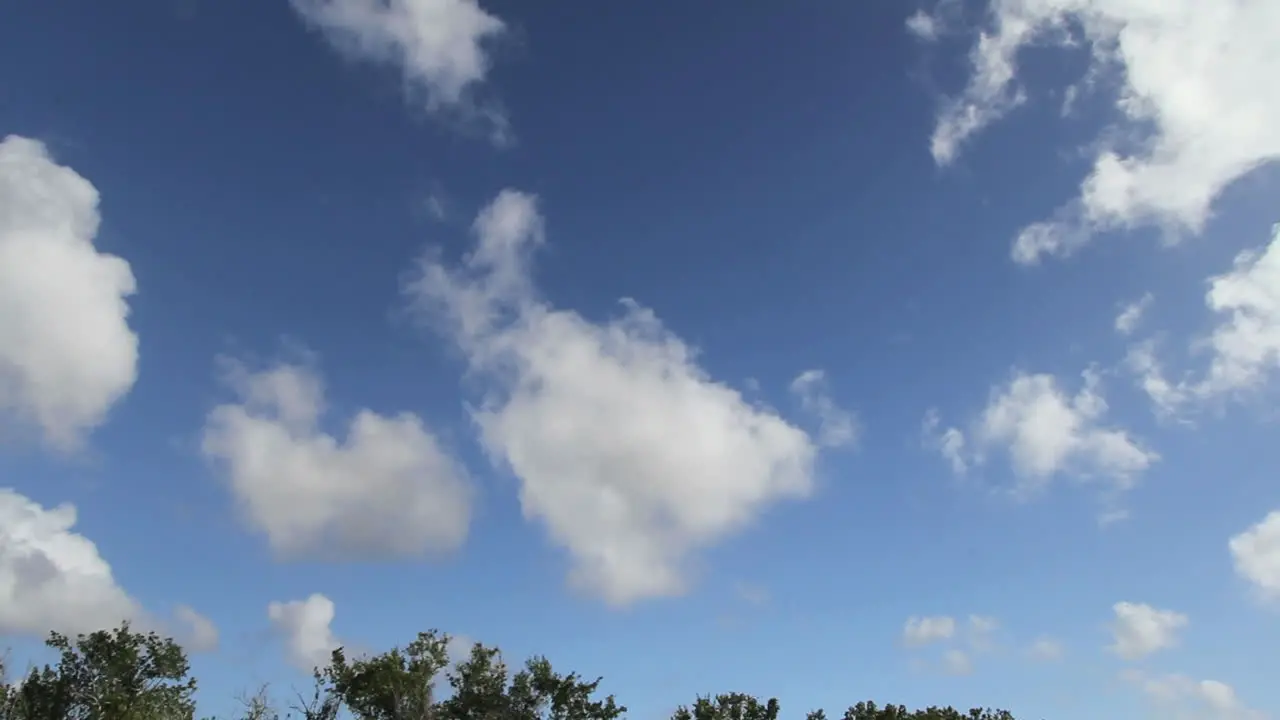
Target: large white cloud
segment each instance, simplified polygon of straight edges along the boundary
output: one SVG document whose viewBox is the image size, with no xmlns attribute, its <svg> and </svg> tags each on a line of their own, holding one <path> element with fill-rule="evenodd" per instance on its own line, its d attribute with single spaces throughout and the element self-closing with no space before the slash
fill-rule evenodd
<svg viewBox="0 0 1280 720">
<path fill-rule="evenodd" d="M 280 558 L 406 556 L 456 549 L 466 538 L 470 514 L 470 485 L 464 470 L 441 446 L 416 415 L 405 413 L 389 417 L 364 409 L 355 414 L 343 439 L 324 433 L 319 426 L 324 410 L 324 389 L 320 378 L 308 367 L 283 364 L 254 374 L 232 363 L 229 382 L 239 394 L 239 402 L 218 406 L 208 414 L 202 444 L 204 453 L 225 471 L 226 479 L 251 524 L 266 535 L 272 549 Z"/>
<path fill-rule="evenodd" d="M 966 142 L 1027 99 L 1018 63 L 1020 53 L 1031 46 L 1087 47 L 1093 64 L 1073 93 L 1114 88 L 1114 103 L 1122 132 L 1104 132 L 1096 146 L 1092 169 L 1081 184 L 1078 199 L 1064 207 L 1055 219 L 1028 227 L 1014 244 L 1014 258 L 1031 263 L 1046 255 L 1071 253 L 1087 240 L 1093 230 L 1130 228 L 1149 223 L 1174 232 L 1199 232 L 1209 215 L 1213 201 L 1233 180 L 1280 157 L 1280 94 L 1274 92 L 1275 77 L 1280 77 L 1280 44 L 1275 42 L 1275 28 L 1280 26 L 1280 3 L 1255 0 L 990 0 L 987 21 L 970 52 L 971 74 L 965 91 L 944 107 L 930 142 L 933 155 L 941 165 L 952 161 Z M 910 25 L 919 37 L 937 36 L 942 22 L 916 19 Z"/>
<path fill-rule="evenodd" d="M 330 627 L 336 613 L 334 603 L 324 595 L 316 593 L 302 600 L 269 603 L 267 610 L 268 617 L 273 629 L 283 640 L 289 662 L 302 671 L 308 672 L 328 664 L 332 651 L 341 645 Z"/>
<path fill-rule="evenodd" d="M 1158 609 L 1148 605 L 1120 601 L 1113 606 L 1114 618 L 1111 628 L 1113 643 L 1108 647 L 1112 652 L 1125 660 L 1136 660 L 1159 651 L 1174 647 L 1178 643 L 1177 633 L 1188 625 L 1188 618 L 1183 614 L 1174 611 Z"/>
<path fill-rule="evenodd" d="M 967 432 L 954 427 L 942 429 L 937 413 L 931 410 L 925 418 L 925 433 L 929 444 L 946 458 L 958 474 L 985 463 L 993 449 L 1007 452 L 1017 483 L 1014 490 L 1020 494 L 1038 490 L 1057 475 L 1068 474 L 1080 478 L 1106 481 L 1112 494 L 1128 489 L 1159 456 L 1122 429 L 1104 425 L 1101 421 L 1108 409 L 1096 373 L 1086 370 L 1082 388 L 1074 397 L 1066 394 L 1052 375 L 1016 372 L 1008 383 L 992 390 L 987 407 Z"/>
<path fill-rule="evenodd" d="M 1231 270 L 1209 278 L 1205 305 L 1216 317 L 1216 324 L 1208 335 L 1193 342 L 1192 350 L 1207 357 L 1208 365 L 1198 377 L 1186 376 L 1176 381 L 1169 380 L 1156 353 L 1156 344 L 1150 339 L 1135 344 L 1127 356 L 1127 367 L 1138 376 L 1140 386 L 1151 399 L 1159 414 L 1166 416 L 1176 415 L 1194 401 L 1202 402 L 1218 398 L 1250 396 L 1267 383 L 1280 368 L 1280 225 L 1276 225 L 1268 246 L 1243 252 L 1236 257 Z"/>
<path fill-rule="evenodd" d="M 697 363 L 694 351 L 664 327 L 650 310 L 626 300 L 620 317 L 596 324 L 574 312 L 555 309 L 537 297 L 530 277 L 529 256 L 545 239 L 534 197 L 507 189 L 480 213 L 473 226 L 477 244 L 458 268 L 445 267 L 435 255 L 427 255 L 408 291 L 419 306 L 460 345 L 477 377 L 492 381 L 492 391 L 474 415 L 485 449 L 520 479 L 520 498 L 525 515 L 543 522 L 554 541 L 569 550 L 572 560 L 571 582 L 616 604 L 679 593 L 686 585 L 689 553 L 743 528 L 778 500 L 807 497 L 813 489 L 814 439 L 770 410 L 748 403 L 735 389 L 711 379 Z"/>
<path fill-rule="evenodd" d="M 114 403 L 132 387 L 137 373 L 137 338 L 127 323 L 129 309 L 125 299 L 135 291 L 135 281 L 127 261 L 96 250 L 93 243 L 99 227 L 98 192 L 88 180 L 54 161 L 39 141 L 10 135 L 0 143 L 0 413 L 38 430 L 49 444 L 64 449 L 74 448 L 88 431 L 101 423 Z"/>
<path fill-rule="evenodd" d="M 505 120 L 495 108 L 477 106 L 469 95 L 470 90 L 484 81 L 490 66 L 486 44 L 505 32 L 506 26 L 501 20 L 485 11 L 476 0 L 291 0 L 292 6 L 306 22 L 319 29 L 335 48 L 354 57 L 399 66 L 410 91 L 417 94 L 429 111 L 458 111 L 482 117 L 492 123 L 496 139 L 503 139 L 507 130 Z"/>
<path fill-rule="evenodd" d="M 1266 599 L 1280 600 L 1280 511 L 1273 511 L 1256 524 L 1230 539 L 1229 548 L 1237 573 L 1257 588 Z"/>
<path fill-rule="evenodd" d="M 42 636 L 54 629 L 68 635 L 116 627 L 124 621 L 132 621 L 140 627 L 174 634 L 193 651 L 209 650 L 217 645 L 217 631 L 212 622 L 187 606 L 176 607 L 174 622 L 163 621 L 150 614 L 116 582 L 110 566 L 91 540 L 73 531 L 78 510 L 68 503 L 49 509 L 12 490 L 0 488 L 0 635 L 11 634 Z"/>
</svg>

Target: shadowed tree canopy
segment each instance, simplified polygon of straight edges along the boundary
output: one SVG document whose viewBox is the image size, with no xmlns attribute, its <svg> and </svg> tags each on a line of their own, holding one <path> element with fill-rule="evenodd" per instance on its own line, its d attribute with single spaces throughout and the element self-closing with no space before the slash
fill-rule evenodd
<svg viewBox="0 0 1280 720">
<path fill-rule="evenodd" d="M 601 679 L 587 680 L 576 673 L 558 673 L 545 657 L 535 656 L 513 673 L 496 648 L 474 643 L 467 658 L 452 663 L 448 651 L 450 636 L 434 631 L 422 632 L 409 645 L 350 660 L 344 649 L 335 649 L 327 666 L 315 669 L 312 693 L 280 710 L 265 688 L 242 699 L 242 712 L 224 720 L 596 720 L 618 720 L 627 710 L 610 695 L 599 694 Z M 193 696 L 196 686 L 182 647 L 153 633 L 136 633 L 126 624 L 117 629 L 78 636 L 74 641 L 52 632 L 46 644 L 59 652 L 58 663 L 34 669 L 12 686 L 0 682 L 0 720 L 191 720 L 196 716 Z M 778 720 L 781 709 L 776 698 L 765 701 L 741 692 L 697 697 L 691 705 L 678 707 L 670 720 Z M 964 712 L 945 706 L 910 711 L 903 706 L 860 702 L 848 708 L 840 720 L 1016 720 L 1007 711 L 975 709 Z M 828 720 L 823 709 L 806 714 L 806 720 Z"/>
</svg>

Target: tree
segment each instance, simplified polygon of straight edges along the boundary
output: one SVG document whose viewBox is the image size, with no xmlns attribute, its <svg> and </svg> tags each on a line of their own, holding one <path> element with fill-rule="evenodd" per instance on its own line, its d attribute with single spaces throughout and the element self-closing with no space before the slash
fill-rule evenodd
<svg viewBox="0 0 1280 720">
<path fill-rule="evenodd" d="M 184 650 L 172 640 L 150 633 L 134 633 L 126 623 L 112 631 L 101 631 L 79 636 L 74 641 L 56 632 L 50 634 L 45 645 L 61 653 L 57 665 L 34 669 L 15 687 L 6 690 L 0 703 L 0 720 L 193 720 L 195 680 L 188 677 L 189 666 Z"/>
<path fill-rule="evenodd" d="M 776 720 L 780 708 L 776 699 L 762 703 L 754 697 L 740 693 L 719 695 L 713 700 L 710 696 L 699 697 L 691 708 L 684 706 L 679 707 L 672 716 L 672 720 Z M 972 709 L 965 713 L 950 707 L 933 707 L 912 711 L 901 705 L 888 705 L 881 707 L 874 702 L 860 702 L 845 711 L 842 720 L 1016 720 L 1006 711 Z M 827 720 L 825 710 L 817 709 L 806 714 L 806 720 Z"/>
<path fill-rule="evenodd" d="M 680 706 L 672 716 L 672 720 L 777 720 L 780 709 L 778 701 L 772 698 L 762 704 L 757 698 L 743 693 L 729 693 L 716 696 L 703 696 L 696 699 L 692 707 Z M 810 720 L 819 720 L 810 714 Z"/>
<path fill-rule="evenodd" d="M 593 699 L 601 680 L 585 681 L 574 672 L 564 676 L 554 671 L 546 657 L 531 658 L 523 669 L 511 676 L 497 649 L 475 643 L 468 657 L 450 670 L 448 652 L 449 637 L 434 630 L 422 633 L 404 649 L 396 648 L 364 660 L 348 661 L 342 648 L 334 652 L 329 666 L 317 674 L 317 680 L 326 686 L 329 707 L 343 706 L 360 720 L 615 720 L 625 711 L 610 695 L 601 700 Z"/>
<path fill-rule="evenodd" d="M 559 674 L 545 657 L 534 656 L 512 674 L 498 649 L 475 643 L 466 658 L 451 664 L 448 636 L 433 630 L 421 633 L 407 646 L 352 660 L 341 647 L 333 652 L 327 666 L 315 669 L 312 697 L 299 696 L 285 720 L 592 720 L 618 720 L 627 710 L 610 695 L 599 697 L 600 678 L 588 681 L 576 673 Z M 58 663 L 33 669 L 17 685 L 0 684 L 0 720 L 193 720 L 196 681 L 190 677 L 186 654 L 173 640 L 131 631 L 127 623 L 116 630 L 80 635 L 74 641 L 52 632 L 46 644 L 60 653 Z M 780 707 L 776 698 L 763 701 L 744 692 L 702 696 L 675 711 L 670 720 L 779 720 Z M 965 712 L 949 707 L 932 707 L 912 711 L 903 706 L 860 702 L 846 710 L 840 720 L 1015 720 L 1007 711 L 976 709 Z M 237 720 L 282 720 L 264 687 L 242 698 Z M 807 713 L 806 720 L 828 720 L 820 708 Z M 0 655 L 0 681 L 5 679 L 5 658 Z"/>
</svg>

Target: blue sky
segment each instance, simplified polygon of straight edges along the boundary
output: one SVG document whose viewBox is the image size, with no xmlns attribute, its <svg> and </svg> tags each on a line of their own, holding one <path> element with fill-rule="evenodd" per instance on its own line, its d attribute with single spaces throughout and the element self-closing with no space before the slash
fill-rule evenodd
<svg viewBox="0 0 1280 720">
<path fill-rule="evenodd" d="M 192 648 L 203 713 L 227 711 L 236 692 L 269 681 L 284 695 L 333 644 L 381 650 L 431 627 L 501 646 L 512 661 L 540 652 L 565 669 L 600 675 L 636 718 L 657 718 L 699 693 L 737 690 L 778 697 L 789 714 L 863 701 L 1005 706 L 1021 717 L 1252 719 L 1280 715 L 1280 698 L 1265 671 L 1280 635 L 1280 522 L 1273 400 L 1280 361 L 1279 98 L 1274 4 L 1106 0 L 734 3 L 528 3 L 455 0 L 142 0 L 127 4 L 64 0 L 14 5 L 0 31 L 0 381 L 0 634 L 18 658 L 36 658 L 45 631 L 86 631 L 127 619 L 177 635 Z"/>
</svg>

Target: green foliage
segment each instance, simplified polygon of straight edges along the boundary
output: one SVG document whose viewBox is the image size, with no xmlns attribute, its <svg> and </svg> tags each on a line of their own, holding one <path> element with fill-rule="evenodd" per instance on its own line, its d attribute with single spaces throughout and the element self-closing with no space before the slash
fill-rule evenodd
<svg viewBox="0 0 1280 720">
<path fill-rule="evenodd" d="M 152 633 L 135 633 L 125 624 L 113 631 L 100 631 L 77 637 L 74 642 L 60 633 L 51 633 L 45 645 L 59 652 L 58 664 L 34 669 L 15 687 L 6 689 L 0 707 L 0 720 L 192 720 L 194 714 L 193 695 L 197 681 L 188 677 L 189 667 L 184 651 L 175 642 Z"/>
<path fill-rule="evenodd" d="M 680 706 L 672 716 L 672 720 L 777 720 L 780 707 L 776 699 L 771 699 L 762 704 L 755 697 L 741 693 L 728 693 L 713 697 L 709 696 L 698 697 L 692 707 Z"/>
<path fill-rule="evenodd" d="M 586 682 L 573 672 L 565 676 L 554 671 L 549 661 L 538 656 L 528 661 L 524 668 L 512 676 L 497 649 L 474 644 L 468 657 L 449 670 L 448 636 L 429 630 L 403 649 L 397 648 L 369 658 L 350 662 L 341 649 L 334 651 L 330 665 L 317 673 L 321 709 L 343 707 L 357 720 L 573 720 L 616 720 L 625 710 L 610 696 L 600 700 L 594 699 L 600 680 Z"/>
<path fill-rule="evenodd" d="M 733 693 L 714 697 L 699 697 L 692 708 L 682 706 L 675 711 L 671 720 L 776 720 L 780 709 L 776 699 L 771 699 L 766 703 L 762 703 L 754 697 L 739 693 Z M 1006 711 L 975 709 L 963 712 L 950 707 L 933 707 L 912 711 L 901 705 L 888 705 L 881 707 L 873 702 L 861 702 L 845 710 L 842 720 L 1016 720 Z M 827 720 L 825 710 L 818 709 L 808 712 L 805 720 Z"/>
<path fill-rule="evenodd" d="M 611 696 L 597 697 L 601 679 L 587 681 L 575 673 L 559 674 L 545 657 L 531 657 L 519 671 L 511 674 L 498 649 L 475 643 L 466 659 L 451 665 L 448 652 L 449 636 L 429 630 L 404 647 L 351 661 L 342 648 L 334 651 L 327 666 L 316 669 L 311 699 L 301 697 L 283 717 L 290 720 L 619 720 L 626 710 Z M 33 670 L 14 687 L 0 681 L 0 720 L 193 720 L 195 680 L 188 677 L 189 666 L 183 649 L 168 638 L 132 632 L 127 624 L 116 630 L 81 635 L 74 641 L 52 632 L 46 644 L 61 654 L 57 663 Z M 781 709 L 776 698 L 763 701 L 742 692 L 698 697 L 690 706 L 679 706 L 670 720 L 778 720 Z M 975 709 L 964 712 L 946 706 L 910 711 L 906 707 L 861 702 L 846 709 L 841 720 L 1015 720 L 1007 711 Z M 241 699 L 242 709 L 235 720 L 282 720 L 265 687 Z M 828 720 L 820 708 L 809 712 L 805 720 Z M 5 660 L 0 656 L 0 680 L 4 680 Z"/>
<path fill-rule="evenodd" d="M 878 707 L 874 702 L 861 702 L 845 710 L 844 720 L 1016 720 L 1006 711 L 998 711 L 979 709 L 971 709 L 966 713 L 950 707 L 930 707 L 922 710 L 908 711 L 903 705 Z"/>
</svg>

